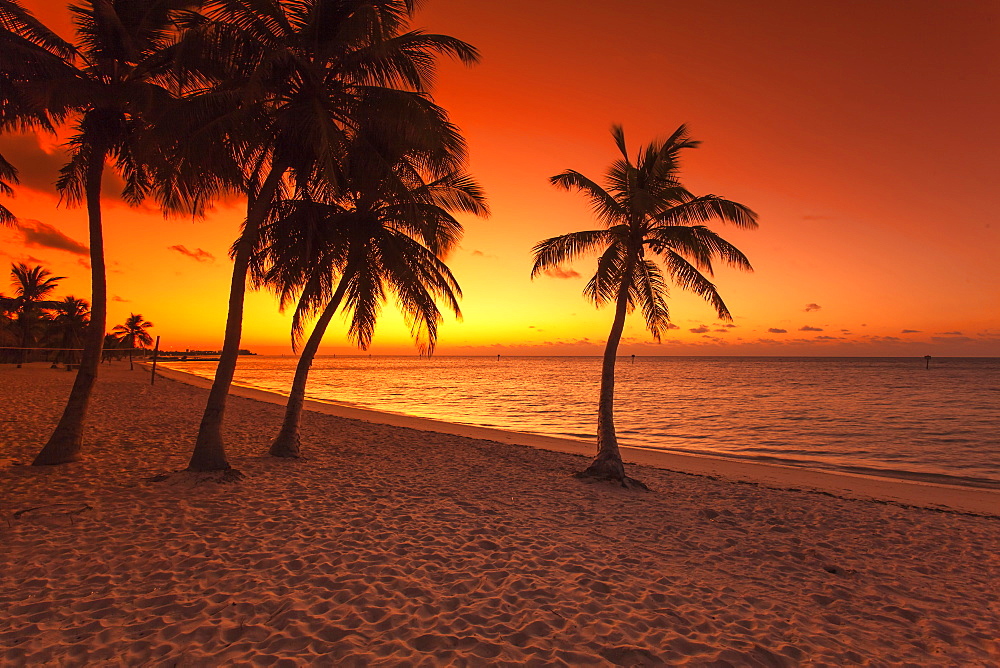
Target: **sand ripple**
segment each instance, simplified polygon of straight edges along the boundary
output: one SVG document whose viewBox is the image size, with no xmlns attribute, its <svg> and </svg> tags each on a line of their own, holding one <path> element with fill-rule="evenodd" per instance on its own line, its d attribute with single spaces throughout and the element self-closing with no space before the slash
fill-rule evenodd
<svg viewBox="0 0 1000 668">
<path fill-rule="evenodd" d="M 824 665 L 997 665 L 1000 618 L 995 586 L 1000 581 L 998 520 L 733 483 L 636 467 L 635 474 L 655 490 L 644 495 L 581 482 L 567 475 L 583 463 L 572 456 L 318 415 L 306 417 L 307 461 L 274 461 L 260 454 L 281 416 L 278 407 L 243 399 L 231 400 L 227 436 L 233 463 L 248 476 L 243 482 L 221 484 L 181 472 L 151 483 L 150 476 L 184 467 L 205 392 L 166 380 L 149 389 L 146 373 L 105 366 L 94 404 L 86 461 L 47 470 L 7 464 L 0 471 L 0 665 L 370 665 L 773 666 Z M 3 459 L 28 462 L 58 416 L 52 405 L 67 393 L 72 374 L 31 367 L 0 370 Z"/>
</svg>

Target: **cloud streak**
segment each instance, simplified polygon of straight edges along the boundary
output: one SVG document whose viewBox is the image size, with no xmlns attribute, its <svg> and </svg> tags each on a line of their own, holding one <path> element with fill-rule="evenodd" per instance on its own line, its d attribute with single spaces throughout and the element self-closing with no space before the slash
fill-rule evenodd
<svg viewBox="0 0 1000 668">
<path fill-rule="evenodd" d="M 22 235 L 25 246 L 32 247 L 52 248 L 83 256 L 89 256 L 89 247 L 67 236 L 51 225 L 35 220 L 23 220 L 18 223 L 17 228 Z"/>
<path fill-rule="evenodd" d="M 214 255 L 200 248 L 197 248 L 192 251 L 180 244 L 168 247 L 168 250 L 172 250 L 199 262 L 211 262 L 215 260 Z"/>
<path fill-rule="evenodd" d="M 544 274 L 551 277 L 561 279 L 570 279 L 579 278 L 581 275 L 576 271 L 572 269 L 564 269 L 560 267 L 555 267 L 544 270 Z"/>
</svg>

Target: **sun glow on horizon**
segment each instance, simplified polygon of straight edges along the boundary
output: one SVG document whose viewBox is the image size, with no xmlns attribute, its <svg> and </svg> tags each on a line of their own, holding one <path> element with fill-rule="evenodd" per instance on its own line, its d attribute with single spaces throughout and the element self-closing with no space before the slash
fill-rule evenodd
<svg viewBox="0 0 1000 668">
<path fill-rule="evenodd" d="M 684 155 L 681 177 L 694 193 L 714 193 L 749 205 L 760 214 L 760 230 L 748 232 L 710 224 L 751 258 L 754 274 L 720 270 L 715 280 L 735 319 L 728 327 L 699 299 L 674 288 L 670 305 L 675 328 L 655 344 L 636 313 L 627 322 L 620 354 L 791 355 L 1000 355 L 1000 270 L 995 260 L 1000 227 L 991 221 L 990 183 L 995 182 L 998 102 L 975 83 L 997 74 L 998 37 L 987 30 L 981 16 L 1000 13 L 981 2 L 934 13 L 936 42 L 925 41 L 927 7 L 915 7 L 907 18 L 880 6 L 867 7 L 864 25 L 826 6 L 799 6 L 794 15 L 724 3 L 726 10 L 645 2 L 616 15 L 581 2 L 569 18 L 556 7 L 538 6 L 536 26 L 524 27 L 515 7 L 499 8 L 448 0 L 432 0 L 419 14 L 415 25 L 468 40 L 483 52 L 483 63 L 472 70 L 443 61 L 435 97 L 463 130 L 471 150 L 471 171 L 487 190 L 494 215 L 485 221 L 464 215 L 465 239 L 447 260 L 464 290 L 461 321 L 447 315 L 440 327 L 437 354 L 600 354 L 611 320 L 610 309 L 596 309 L 580 294 L 595 265 L 595 257 L 582 258 L 559 274 L 530 278 L 531 247 L 545 237 L 598 226 L 582 197 L 550 187 L 548 177 L 571 167 L 599 181 L 616 155 L 606 128 L 621 121 L 634 148 L 686 121 L 703 146 Z M 228 252 L 244 213 L 241 202 L 221 205 L 202 221 L 164 217 L 151 208 L 131 209 L 119 201 L 108 178 L 105 217 L 109 289 L 109 328 L 135 311 L 153 322 L 167 349 L 213 349 L 221 347 L 231 269 Z M 60 207 L 52 185 L 62 161 L 57 138 L 7 135 L 0 139 L 0 152 L 21 169 L 22 185 L 4 203 L 20 218 L 18 228 L 0 228 L 0 261 L 42 264 L 64 279 L 57 294 L 90 297 L 87 258 L 76 245 L 88 245 L 84 209 Z M 280 314 L 270 293 L 248 293 L 242 348 L 289 351 L 289 316 Z M 372 345 L 373 354 L 417 354 L 391 296 Z M 679 34 L 671 43 L 640 50 L 654 24 L 702 25 L 710 19 L 718 32 L 715 46 L 705 50 L 698 35 Z M 24 4 L 64 35 L 70 25 L 65 7 L 34 0 Z M 338 315 L 320 353 L 358 353 Z M 942 126 L 952 134 L 927 165 L 926 139 Z M 536 39 L 509 41 L 515 29 L 539 32 Z M 53 227 L 69 241 L 45 234 Z"/>
</svg>

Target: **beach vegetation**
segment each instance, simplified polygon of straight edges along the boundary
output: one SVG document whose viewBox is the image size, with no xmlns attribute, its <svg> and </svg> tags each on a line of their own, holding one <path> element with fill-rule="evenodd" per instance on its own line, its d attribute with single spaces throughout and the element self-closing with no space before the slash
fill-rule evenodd
<svg viewBox="0 0 1000 668">
<path fill-rule="evenodd" d="M 143 349 L 152 344 L 153 340 L 147 330 L 154 326 L 152 322 L 146 321 L 141 314 L 130 313 L 124 324 L 117 325 L 113 328 L 112 332 L 119 346 L 128 351 L 130 370 L 134 370 L 133 359 L 133 350 L 137 348 Z"/>
<path fill-rule="evenodd" d="M 228 470 L 221 429 L 227 394 L 233 379 L 242 329 L 243 305 L 249 268 L 259 243 L 260 229 L 279 200 L 311 197 L 320 201 L 336 201 L 345 186 L 344 163 L 347 148 L 370 136 L 379 141 L 368 146 L 367 159 L 381 161 L 380 145 L 424 146 L 421 161 L 434 168 L 453 166 L 464 156 L 464 143 L 444 112 L 427 94 L 437 55 L 449 55 L 469 64 L 478 58 L 475 49 L 461 40 L 407 28 L 416 3 L 411 0 L 302 0 L 295 2 L 242 3 L 218 1 L 205 3 L 203 14 L 187 27 L 176 58 L 210 85 L 193 100 L 190 136 L 203 138 L 200 158 L 218 166 L 221 179 L 238 184 L 247 199 L 247 212 L 240 235 L 230 250 L 234 263 L 223 349 L 188 467 L 192 471 Z M 363 123 L 369 135 L 358 132 Z M 233 177 L 233 164 L 241 171 Z"/>
<path fill-rule="evenodd" d="M 56 303 L 51 321 L 47 342 L 49 346 L 58 348 L 53 363 L 63 362 L 68 365 L 78 363 L 78 350 L 82 345 L 86 330 L 90 321 L 90 306 L 87 300 L 69 295 Z"/>
<path fill-rule="evenodd" d="M 19 335 L 20 358 L 17 365 L 19 369 L 27 360 L 29 348 L 41 335 L 47 315 L 44 310 L 58 307 L 58 303 L 48 299 L 65 277 L 55 276 L 51 272 L 40 265 L 30 267 L 24 263 L 12 264 L 11 275 L 11 284 L 14 290 L 14 296 L 11 301 L 10 308 L 15 315 L 14 326 Z"/>
<path fill-rule="evenodd" d="M 378 138 L 361 131 L 346 155 L 340 188 L 320 199 L 307 197 L 279 202 L 272 213 L 272 219 L 262 230 L 262 243 L 253 275 L 255 285 L 273 287 L 283 308 L 295 302 L 292 326 L 293 348 L 304 340 L 281 427 L 268 452 L 275 457 L 299 457 L 301 450 L 299 428 L 309 370 L 334 314 L 339 310 L 349 322 L 348 335 L 363 351 L 369 349 L 379 314 L 389 294 L 394 294 L 398 308 L 408 322 L 421 354 L 433 354 L 442 317 L 439 302 L 459 318 L 460 286 L 443 260 L 462 238 L 462 224 L 451 214 L 459 212 L 488 216 L 484 193 L 475 181 L 464 172 L 425 166 L 423 146 L 378 145 L 379 160 L 370 160 L 371 147 L 379 144 Z M 318 317 L 306 339 L 306 323 L 311 316 Z"/>
<path fill-rule="evenodd" d="M 18 183 L 17 169 L 0 154 L 0 195 L 8 196 L 13 196 L 14 192 L 11 186 Z M 0 203 L 0 226 L 13 226 L 16 222 L 16 217 L 7 207 Z"/>
<path fill-rule="evenodd" d="M 580 193 L 588 200 L 602 228 L 568 233 L 544 240 L 534 247 L 532 277 L 588 254 L 598 253 L 597 269 L 584 288 L 584 295 L 597 306 L 613 305 L 614 315 L 603 357 L 598 409 L 597 456 L 578 477 L 615 481 L 625 486 L 645 486 L 625 474 L 614 424 L 615 364 L 627 314 L 638 308 L 653 339 L 658 341 L 671 324 L 667 300 L 670 284 L 695 293 L 711 305 L 720 319 L 731 322 L 732 316 L 711 279 L 714 261 L 747 271 L 753 270 L 744 253 L 703 224 L 716 219 L 743 229 L 757 228 L 757 215 L 746 206 L 711 194 L 696 196 L 683 187 L 679 179 L 679 160 L 681 152 L 698 146 L 683 124 L 665 140 L 654 140 L 633 155 L 628 152 L 623 129 L 618 125 L 612 127 L 612 135 L 620 156 L 610 165 L 603 186 L 572 169 L 549 178 L 555 187 Z"/>
<path fill-rule="evenodd" d="M 62 168 L 57 185 L 63 201 L 71 205 L 84 204 L 87 210 L 91 274 L 91 319 L 85 332 L 79 370 L 60 420 L 33 465 L 51 465 L 77 460 L 82 444 L 83 426 L 102 354 L 107 318 L 107 295 L 102 216 L 102 178 L 109 162 L 123 181 L 122 199 L 136 205 L 154 193 L 165 209 L 197 212 L 203 200 L 185 198 L 185 192 L 168 190 L 176 181 L 156 176 L 171 170 L 155 130 L 158 120 L 171 111 L 179 90 L 167 55 L 177 36 L 179 16 L 199 4 L 191 0 L 84 0 L 71 6 L 75 28 L 75 43 L 66 42 L 14 0 L 5 0 L 0 6 L 0 44 L 5 56 L 0 64 L 0 130 L 56 130 L 69 125 L 69 162 Z"/>
</svg>

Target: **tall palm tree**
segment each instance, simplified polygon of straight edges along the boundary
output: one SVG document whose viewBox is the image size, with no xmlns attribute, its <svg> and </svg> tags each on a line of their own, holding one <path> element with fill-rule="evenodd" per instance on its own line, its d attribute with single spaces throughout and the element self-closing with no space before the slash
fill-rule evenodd
<svg viewBox="0 0 1000 668">
<path fill-rule="evenodd" d="M 152 343 L 152 338 L 147 330 L 154 326 L 152 322 L 144 321 L 142 314 L 130 314 L 123 325 L 116 325 L 112 331 L 120 346 L 128 350 L 130 370 L 134 370 L 133 361 L 133 352 L 135 348 L 144 348 Z"/>
<path fill-rule="evenodd" d="M 715 219 L 749 230 L 757 227 L 756 214 L 746 206 L 712 195 L 694 196 L 680 184 L 678 177 L 680 151 L 698 146 L 682 124 L 668 139 L 651 143 L 637 152 L 634 162 L 627 149 L 623 129 L 614 125 L 611 132 L 621 156 L 609 167 L 604 188 L 575 170 L 568 170 L 549 179 L 557 187 L 581 192 L 589 201 L 603 228 L 566 234 L 544 240 L 534 247 L 533 276 L 590 252 L 600 252 L 596 272 L 586 286 L 583 293 L 599 307 L 612 302 L 616 308 L 603 359 L 598 416 L 598 455 L 587 469 L 576 475 L 616 481 L 624 485 L 643 485 L 625 475 L 615 431 L 613 410 L 616 356 L 627 314 L 638 306 L 655 341 L 669 325 L 668 281 L 707 300 L 723 321 L 733 318 L 714 285 L 704 274 L 713 275 L 713 261 L 718 260 L 742 270 L 753 270 L 744 253 L 702 224 Z"/>
<path fill-rule="evenodd" d="M 459 317 L 460 288 L 442 258 L 458 243 L 463 229 L 451 212 L 488 215 L 484 194 L 474 180 L 461 172 L 447 172 L 435 178 L 414 165 L 407 154 L 389 162 L 367 160 L 371 141 L 359 141 L 356 151 L 350 151 L 338 197 L 325 201 L 302 199 L 281 202 L 262 231 L 263 246 L 253 269 L 254 285 L 268 285 L 277 291 L 283 308 L 298 294 L 293 323 L 293 347 L 297 347 L 305 332 L 304 319 L 320 314 L 300 354 L 281 429 L 269 448 L 271 456 L 298 457 L 301 451 L 299 428 L 309 370 L 333 315 L 339 310 L 350 315 L 349 335 L 362 350 L 369 347 L 378 316 L 389 292 L 394 294 L 422 353 L 433 353 L 441 314 L 436 302 L 442 301 Z"/>
<path fill-rule="evenodd" d="M 232 250 L 234 265 L 223 348 L 188 470 L 229 470 L 221 430 L 227 396 L 236 366 L 248 269 L 258 243 L 259 230 L 277 200 L 305 187 L 335 190 L 342 179 L 341 160 L 360 120 L 379 124 L 379 134 L 410 145 L 418 142 L 427 147 L 423 158 L 433 164 L 455 164 L 464 154 L 464 144 L 441 110 L 424 94 L 438 54 L 450 55 L 470 64 L 478 57 L 472 46 L 450 37 L 405 30 L 415 4 L 414 0 L 300 0 L 296 2 L 213 0 L 205 5 L 205 17 L 189 25 L 178 55 L 182 63 L 189 54 L 199 77 L 214 84 L 193 101 L 204 112 L 192 114 L 189 136 L 206 138 L 197 144 L 233 154 L 235 161 L 203 151 L 196 158 L 227 168 L 233 162 L 246 167 L 242 178 L 248 211 L 239 237 Z"/>
<path fill-rule="evenodd" d="M 57 362 L 61 357 L 68 365 L 75 363 L 77 349 L 81 346 L 90 317 L 90 307 L 87 300 L 70 295 L 57 303 L 51 323 L 52 329 L 51 334 L 52 342 L 61 349 L 57 357 Z"/>
<path fill-rule="evenodd" d="M 63 41 L 20 6 L 18 0 L 0 0 L 0 46 L 6 56 L 0 63 L 0 129 L 52 129 L 67 120 L 73 120 L 76 133 L 68 142 L 72 159 L 63 169 L 57 185 L 65 200 L 72 204 L 85 203 L 88 217 L 92 292 L 91 324 L 86 331 L 79 370 L 60 421 L 42 451 L 35 458 L 33 465 L 59 464 L 77 459 L 81 448 L 83 425 L 100 361 L 106 326 L 107 298 L 100 183 L 109 160 L 124 180 L 123 198 L 136 205 L 154 191 L 164 207 L 197 211 L 204 202 L 185 200 L 183 192 L 158 189 L 156 174 L 170 169 L 150 129 L 172 106 L 178 92 L 169 59 L 164 56 L 176 40 L 176 20 L 186 10 L 201 4 L 196 0 L 84 0 L 70 7 L 75 23 L 77 45 Z"/>
<path fill-rule="evenodd" d="M 32 332 L 39 320 L 42 310 L 56 308 L 58 303 L 47 299 L 65 277 L 54 276 L 51 272 L 40 265 L 30 267 L 24 263 L 12 264 L 11 275 L 11 283 L 15 294 L 13 306 L 17 314 L 16 324 L 21 333 L 21 355 L 17 367 L 21 368 L 23 363 L 27 360 L 27 354 L 32 338 Z"/>
</svg>

